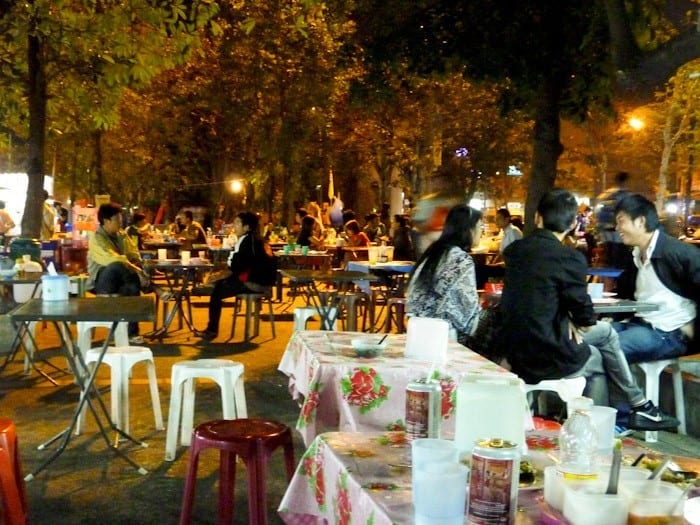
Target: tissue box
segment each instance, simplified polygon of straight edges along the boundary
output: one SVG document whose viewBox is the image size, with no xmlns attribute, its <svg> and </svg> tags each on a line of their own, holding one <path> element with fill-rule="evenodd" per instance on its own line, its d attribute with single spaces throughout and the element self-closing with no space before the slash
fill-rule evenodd
<svg viewBox="0 0 700 525">
<path fill-rule="evenodd" d="M 406 340 L 405 357 L 442 364 L 446 361 L 447 355 L 448 336 L 450 326 L 448 322 L 441 319 L 417 317 L 411 317 L 408 322 Z"/>
<path fill-rule="evenodd" d="M 59 274 L 57 275 L 46 275 L 42 276 L 42 299 L 45 301 L 63 301 L 68 300 L 70 284 L 68 276 Z"/>
</svg>

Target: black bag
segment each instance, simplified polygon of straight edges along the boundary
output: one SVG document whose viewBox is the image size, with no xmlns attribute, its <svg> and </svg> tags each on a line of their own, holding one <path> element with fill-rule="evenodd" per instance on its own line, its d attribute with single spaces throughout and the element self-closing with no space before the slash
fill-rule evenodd
<svg viewBox="0 0 700 525">
<path fill-rule="evenodd" d="M 499 305 L 483 308 L 480 312 L 477 327 L 474 333 L 465 337 L 460 343 L 490 360 L 499 363 L 504 356 L 498 344 L 497 336 L 502 324 L 503 316 Z"/>
</svg>

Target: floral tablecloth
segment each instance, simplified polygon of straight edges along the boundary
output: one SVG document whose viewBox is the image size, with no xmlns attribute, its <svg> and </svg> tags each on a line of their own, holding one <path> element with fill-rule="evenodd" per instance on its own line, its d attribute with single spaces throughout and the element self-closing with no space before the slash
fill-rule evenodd
<svg viewBox="0 0 700 525">
<path fill-rule="evenodd" d="M 285 523 L 292 525 L 316 525 L 327 524 L 350 525 L 384 525 L 413 523 L 410 458 L 410 446 L 406 440 L 403 432 L 346 433 L 342 432 L 330 432 L 318 436 L 305 453 L 278 509 L 280 515 Z M 539 508 L 535 499 L 542 491 L 521 491 L 516 523 L 520 525 L 531 525 L 539 522 Z"/>
<path fill-rule="evenodd" d="M 404 358 L 406 334 L 391 334 L 387 339 L 388 346 L 382 354 L 375 358 L 357 358 L 351 346 L 351 339 L 358 336 L 367 337 L 367 334 L 350 332 L 300 331 L 292 336 L 277 368 L 288 376 L 291 396 L 302 405 L 297 427 L 307 447 L 318 434 L 328 431 L 392 431 L 405 429 L 405 390 L 410 381 L 427 376 L 432 366 L 431 362 Z M 442 384 L 442 416 L 441 437 L 453 437 L 455 424 L 456 388 L 467 373 L 511 373 L 458 343 L 449 343 L 446 363 L 437 365 L 431 376 Z"/>
</svg>

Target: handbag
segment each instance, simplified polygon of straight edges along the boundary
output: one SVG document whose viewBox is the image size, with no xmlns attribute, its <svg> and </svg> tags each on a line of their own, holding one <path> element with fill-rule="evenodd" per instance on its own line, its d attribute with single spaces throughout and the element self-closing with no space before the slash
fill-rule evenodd
<svg viewBox="0 0 700 525">
<path fill-rule="evenodd" d="M 229 278 L 234 273 L 227 267 L 224 268 L 216 269 L 210 272 L 206 281 L 206 284 L 212 284 L 225 279 Z"/>
</svg>

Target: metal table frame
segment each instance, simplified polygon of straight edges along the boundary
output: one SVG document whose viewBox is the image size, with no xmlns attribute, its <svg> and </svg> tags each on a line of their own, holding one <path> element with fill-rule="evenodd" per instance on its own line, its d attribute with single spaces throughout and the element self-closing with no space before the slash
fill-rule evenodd
<svg viewBox="0 0 700 525">
<path fill-rule="evenodd" d="M 61 347 L 81 389 L 80 399 L 68 427 L 37 447 L 40 451 L 62 438 L 61 443 L 41 465 L 25 477 L 25 481 L 30 481 L 60 455 L 68 445 L 80 414 L 86 402 L 94 416 L 102 436 L 109 448 L 135 468 L 140 474 L 146 474 L 147 470 L 132 460 L 118 448 L 118 441 L 121 437 L 143 447 L 147 445 L 121 430 L 114 423 L 95 383 L 95 378 L 116 328 L 120 322 L 137 322 L 153 320 L 155 313 L 152 298 L 140 297 L 103 297 L 70 299 L 66 301 L 44 301 L 40 299 L 31 299 L 19 306 L 9 313 L 13 322 L 26 328 L 30 322 L 39 321 L 49 322 L 55 327 L 61 342 Z M 87 367 L 75 341 L 70 336 L 69 324 L 77 321 L 111 322 L 112 326 L 102 346 L 99 357 L 91 372 Z M 114 441 L 111 441 L 107 433 L 109 429 L 116 433 Z"/>
<path fill-rule="evenodd" d="M 367 281 L 372 282 L 379 280 L 377 276 L 368 273 L 352 271 L 339 271 L 305 270 L 281 269 L 281 274 L 289 279 L 293 283 L 307 288 L 309 304 L 315 308 L 321 318 L 321 330 L 331 330 L 340 313 L 342 303 L 345 301 L 345 293 L 342 288 L 354 283 L 354 281 Z M 346 329 L 351 331 L 356 329 L 357 323 L 355 308 L 348 308 L 347 325 Z M 317 284 L 319 283 L 333 284 L 336 288 L 327 290 L 319 290 Z"/>
</svg>

